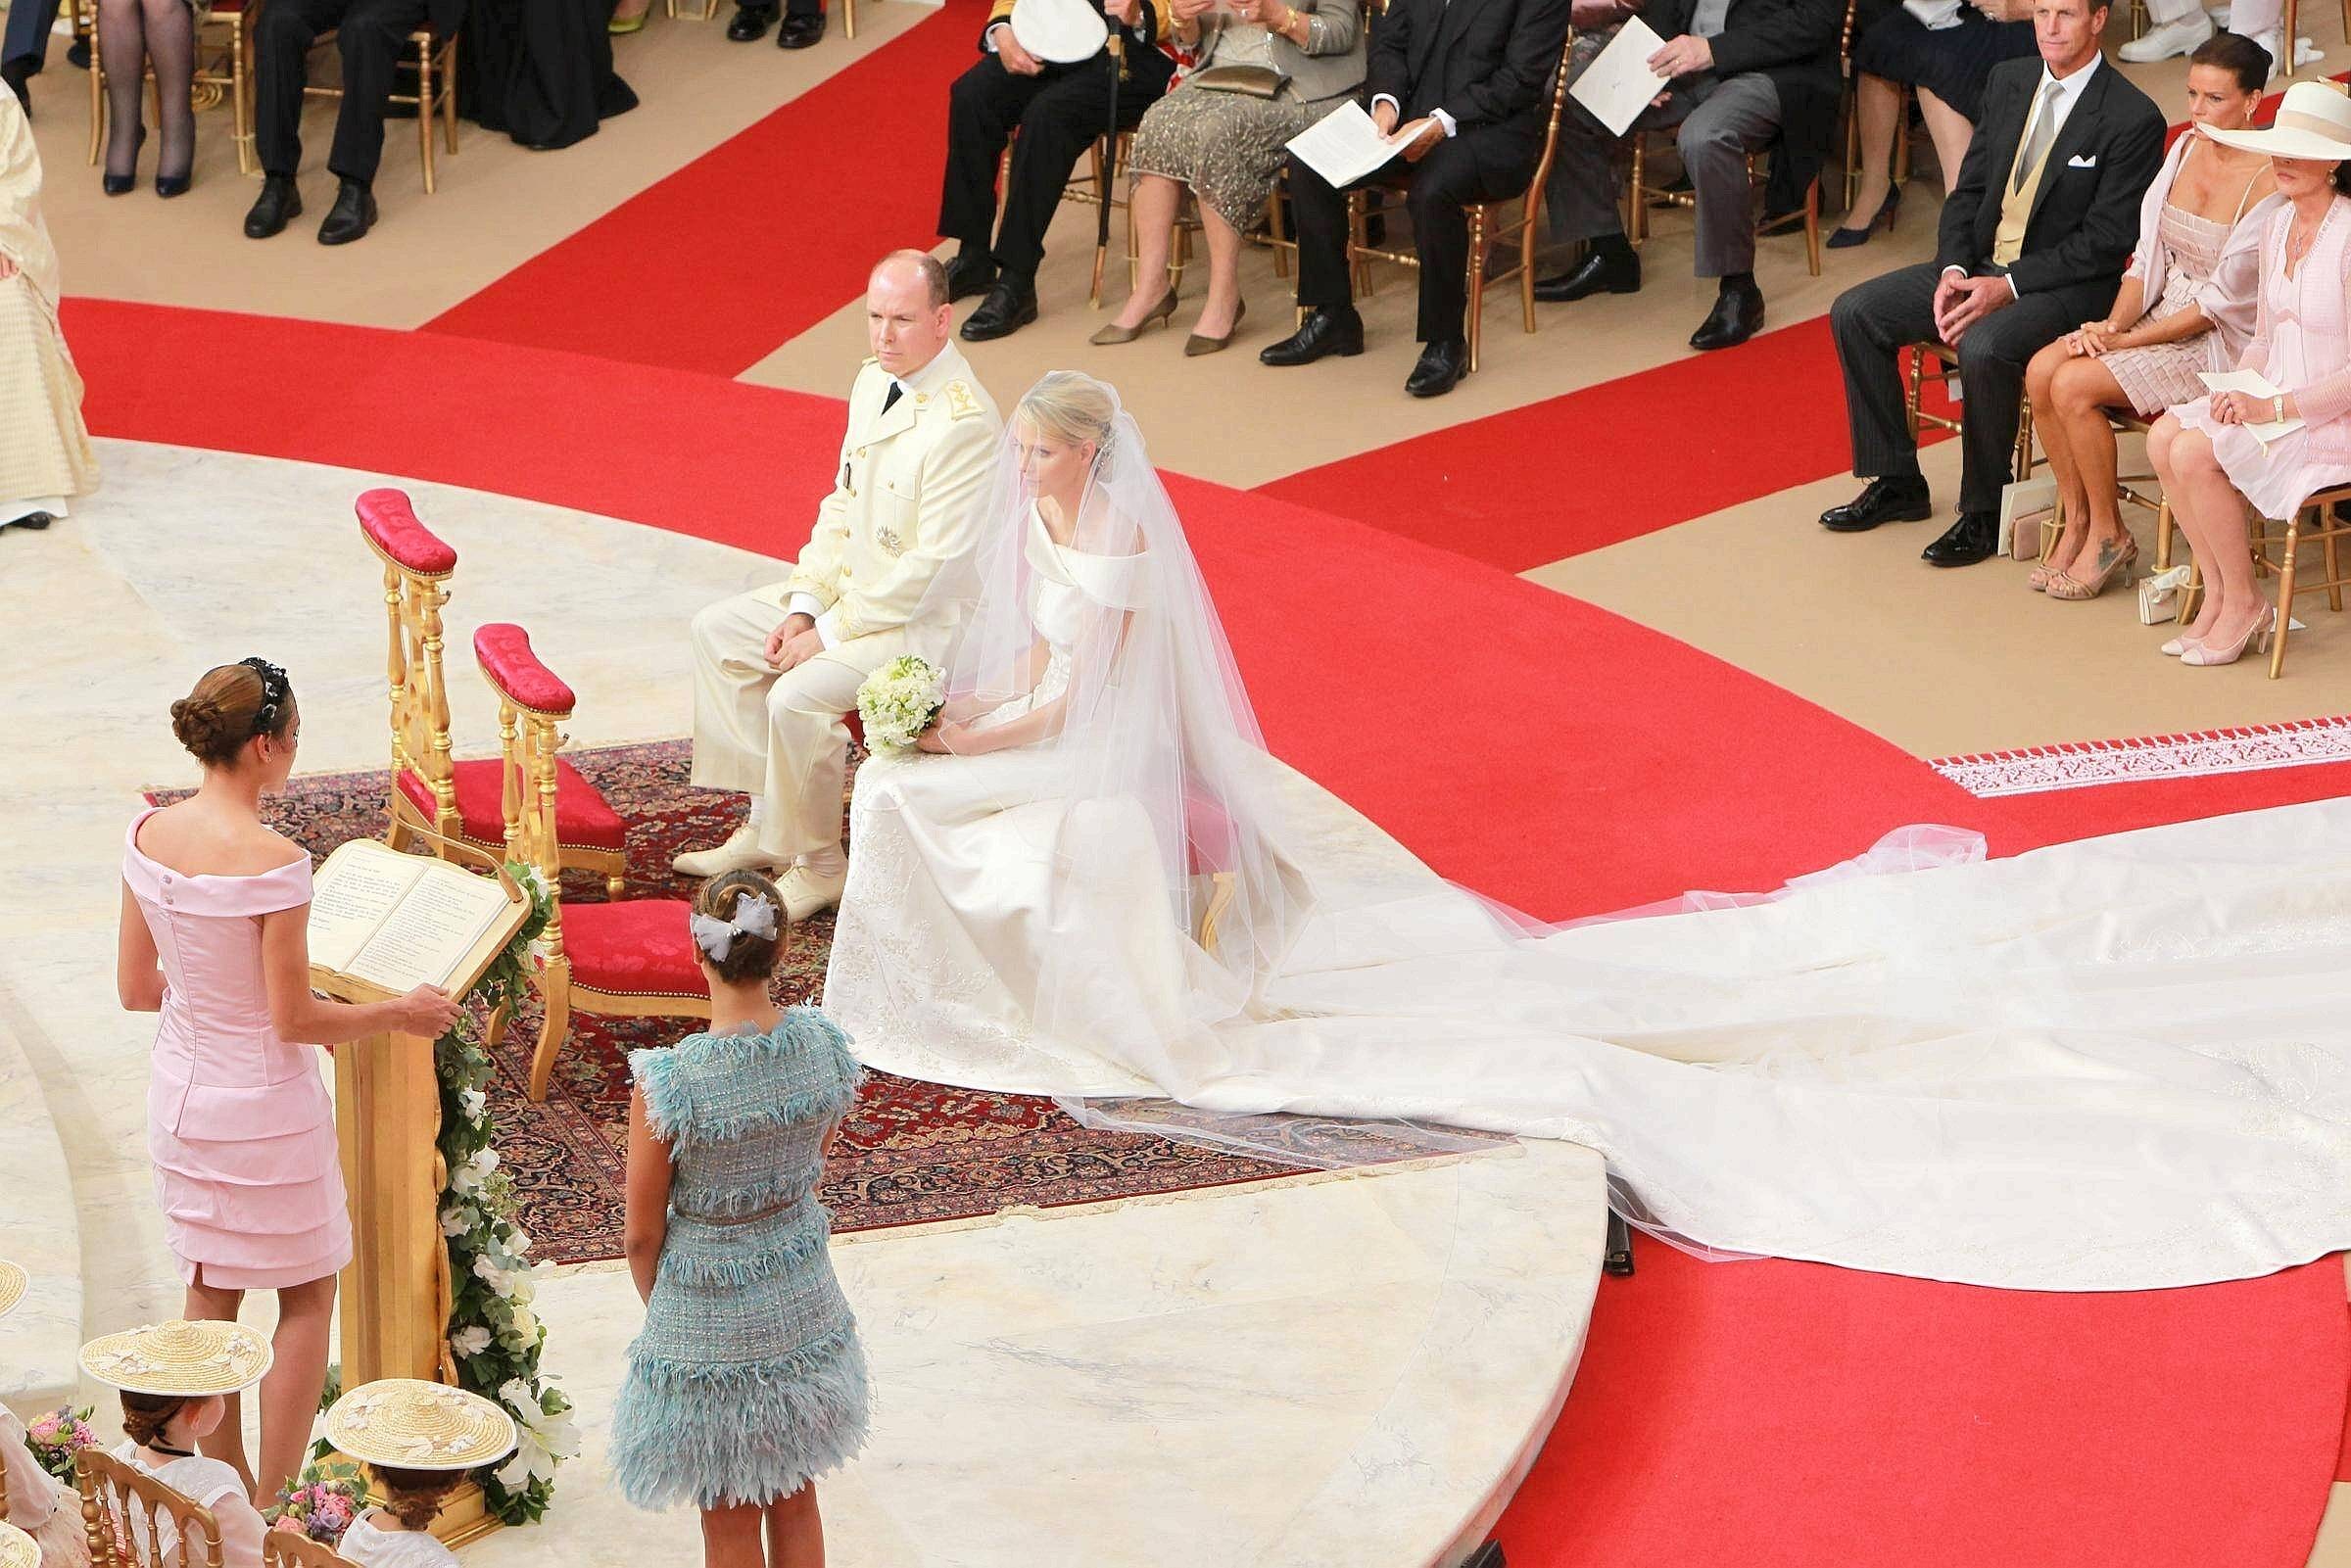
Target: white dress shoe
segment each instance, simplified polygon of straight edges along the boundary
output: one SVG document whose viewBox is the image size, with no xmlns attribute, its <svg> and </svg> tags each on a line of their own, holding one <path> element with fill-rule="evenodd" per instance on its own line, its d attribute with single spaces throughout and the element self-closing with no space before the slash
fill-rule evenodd
<svg viewBox="0 0 2351 1568">
<path fill-rule="evenodd" d="M 2144 36 L 2122 44 L 2116 53 L 2128 63 L 2146 64 L 2187 54 L 2214 35 L 2214 22 L 2199 8 L 2185 18 L 2151 28 Z"/>
<path fill-rule="evenodd" d="M 679 875 L 698 879 L 706 879 L 741 870 L 775 871 L 783 862 L 759 847 L 755 831 L 746 823 L 721 844 L 713 848 L 679 854 L 673 861 L 673 868 Z"/>
<path fill-rule="evenodd" d="M 795 864 L 778 879 L 778 889 L 784 900 L 788 919 L 795 925 L 824 910 L 838 906 L 845 886 L 845 873 L 830 879 L 821 876 L 803 864 Z"/>
</svg>

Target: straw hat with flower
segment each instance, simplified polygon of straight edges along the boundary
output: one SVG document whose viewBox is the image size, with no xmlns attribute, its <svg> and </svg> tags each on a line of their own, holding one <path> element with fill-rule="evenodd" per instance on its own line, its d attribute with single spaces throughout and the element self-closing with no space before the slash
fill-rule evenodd
<svg viewBox="0 0 2351 1568">
<path fill-rule="evenodd" d="M 324 1436 L 332 1447 L 349 1457 L 370 1464 L 424 1471 L 456 1471 L 475 1468 L 502 1459 L 514 1450 L 518 1438 L 512 1418 L 495 1402 L 462 1390 L 423 1380 L 387 1378 L 349 1391 L 327 1412 Z"/>
<path fill-rule="evenodd" d="M 95 1380 L 126 1392 L 155 1396 L 198 1398 L 238 1392 L 258 1382 L 271 1365 L 272 1352 L 268 1342 L 252 1329 L 235 1322 L 213 1320 L 172 1320 L 96 1339 L 83 1346 L 79 1365 Z"/>
<path fill-rule="evenodd" d="M 2289 160 L 2335 162 L 2351 160 L 2351 98 L 2340 85 L 2322 81 L 2296 81 L 2287 88 L 2270 128 L 2228 130 L 2203 127 L 2203 133 L 2224 145 Z"/>
<path fill-rule="evenodd" d="M 40 1548 L 34 1538 L 4 1521 L 0 1521 L 0 1568 L 39 1568 Z"/>
<path fill-rule="evenodd" d="M 0 1259 L 0 1317 L 4 1317 L 20 1304 L 26 1293 L 27 1275 L 24 1267 Z"/>
</svg>

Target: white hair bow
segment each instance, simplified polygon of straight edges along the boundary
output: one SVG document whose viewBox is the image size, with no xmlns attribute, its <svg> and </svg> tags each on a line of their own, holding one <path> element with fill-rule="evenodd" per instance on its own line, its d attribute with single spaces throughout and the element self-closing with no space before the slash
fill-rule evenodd
<svg viewBox="0 0 2351 1568">
<path fill-rule="evenodd" d="M 733 919 L 728 923 L 697 912 L 691 917 L 690 929 L 696 946 L 714 963 L 725 963 L 739 934 L 772 939 L 778 931 L 778 912 L 775 904 L 763 894 L 745 891 L 739 893 Z"/>
</svg>

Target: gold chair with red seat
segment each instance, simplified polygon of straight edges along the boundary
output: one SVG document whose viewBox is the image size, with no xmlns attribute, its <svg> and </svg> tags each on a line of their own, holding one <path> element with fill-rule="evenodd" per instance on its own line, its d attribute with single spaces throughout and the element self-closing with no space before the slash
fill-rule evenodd
<svg viewBox="0 0 2351 1568">
<path fill-rule="evenodd" d="M 601 1016 L 708 1019 L 710 1003 L 689 929 L 690 904 L 677 899 L 638 899 L 567 904 L 559 894 L 557 827 L 559 725 L 569 721 L 577 703 L 574 690 L 538 658 L 522 627 L 495 622 L 476 631 L 473 644 L 481 671 L 501 701 L 502 797 L 507 856 L 536 868 L 554 892 L 554 909 L 541 939 L 546 956 L 533 980 L 545 1004 L 545 1017 L 532 1065 L 529 1092 L 534 1103 L 544 1098 L 573 1009 Z M 508 1021 L 503 1008 L 492 1018 L 489 1033 L 495 1047 Z"/>
<path fill-rule="evenodd" d="M 407 493 L 387 488 L 361 493 L 354 506 L 364 538 L 384 565 L 393 757 L 387 842 L 405 849 L 420 830 L 499 854 L 507 842 L 500 760 L 454 761 L 443 661 L 442 608 L 449 598 L 446 584 L 456 567 L 456 551 L 418 521 Z M 600 792 L 567 762 L 557 762 L 556 831 L 563 866 L 603 876 L 609 897 L 620 898 L 625 886 L 625 824 Z"/>
</svg>

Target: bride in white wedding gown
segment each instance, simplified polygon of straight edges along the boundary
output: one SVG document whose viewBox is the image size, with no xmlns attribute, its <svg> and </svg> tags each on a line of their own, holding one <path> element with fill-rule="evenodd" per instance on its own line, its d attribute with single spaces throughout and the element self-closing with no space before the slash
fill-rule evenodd
<svg viewBox="0 0 2351 1568">
<path fill-rule="evenodd" d="M 1056 372 L 1033 389 L 1008 426 L 989 538 L 967 584 L 978 604 L 928 755 L 876 756 L 861 771 L 826 1004 L 871 1066 L 955 1084 L 1067 1096 L 1165 1096 L 1245 1134 L 1255 1113 L 1398 1118 L 1578 1141 L 1607 1157 L 1613 1202 L 1637 1223 L 1689 1244 L 1988 1285 L 2069 1290 L 2152 1288 L 2261 1274 L 2351 1244 L 2351 802 L 2328 801 L 2115 835 L 1996 861 L 1810 879 L 1775 898 L 1547 931 L 1513 922 L 1440 880 L 1371 886 L 1319 858 L 1276 807 L 1276 783 L 1206 591 L 1133 423 L 1099 382 Z"/>
</svg>

